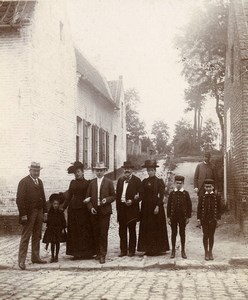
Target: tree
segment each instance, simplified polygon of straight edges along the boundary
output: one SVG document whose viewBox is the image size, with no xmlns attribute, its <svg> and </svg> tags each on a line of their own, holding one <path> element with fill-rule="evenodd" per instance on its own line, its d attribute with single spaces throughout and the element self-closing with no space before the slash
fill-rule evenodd
<svg viewBox="0 0 248 300">
<path fill-rule="evenodd" d="M 133 88 L 126 90 L 124 97 L 125 97 L 126 113 L 126 120 L 128 136 L 129 139 L 135 142 L 145 136 L 146 132 L 145 128 L 145 124 L 142 120 L 141 122 L 139 115 L 137 111 L 137 106 L 140 102 L 140 99 L 137 91 Z"/>
<path fill-rule="evenodd" d="M 208 119 L 205 123 L 205 126 L 203 127 L 201 141 L 201 149 L 204 150 L 213 150 L 216 145 L 216 143 L 215 143 L 218 136 L 218 135 L 215 122 L 214 123 L 212 119 Z"/>
<path fill-rule="evenodd" d="M 175 125 L 175 133 L 173 138 L 172 145 L 174 149 L 174 155 L 177 157 L 182 156 L 193 155 L 197 153 L 199 149 L 195 146 L 194 141 L 194 130 L 189 122 L 183 119 L 180 119 Z"/>
<path fill-rule="evenodd" d="M 225 59 L 227 40 L 227 15 L 228 11 L 227 6 L 227 1 L 223 0 L 205 0 L 202 7 L 197 7 L 191 17 L 190 21 L 184 30 L 182 35 L 177 37 L 176 41 L 176 45 L 180 52 L 181 60 L 183 64 L 183 74 L 189 85 L 188 92 L 189 94 L 191 91 L 195 92 L 196 97 L 191 99 L 192 101 L 189 106 L 189 109 L 195 109 L 198 114 L 201 105 L 202 108 L 203 101 L 209 96 L 215 100 L 215 108 L 219 121 L 222 134 L 222 140 L 223 142 L 224 131 L 223 110 L 225 66 Z"/>
<path fill-rule="evenodd" d="M 143 153 L 147 153 L 147 151 L 152 150 L 154 151 L 155 149 L 153 143 L 150 138 L 150 137 L 145 136 L 145 138 L 144 136 L 141 140 L 142 147 L 141 145 L 141 150 Z"/>
<path fill-rule="evenodd" d="M 155 121 L 153 125 L 152 126 L 152 132 L 151 132 L 154 137 L 153 141 L 157 150 L 159 154 L 166 153 L 169 151 L 168 141 L 169 141 L 169 130 L 168 126 L 165 122 L 161 121 Z"/>
</svg>

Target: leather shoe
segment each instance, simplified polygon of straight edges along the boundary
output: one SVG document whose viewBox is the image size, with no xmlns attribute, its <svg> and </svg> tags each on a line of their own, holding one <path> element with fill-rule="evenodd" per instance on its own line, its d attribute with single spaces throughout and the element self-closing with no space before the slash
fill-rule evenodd
<svg viewBox="0 0 248 300">
<path fill-rule="evenodd" d="M 100 259 L 99 263 L 100 261 L 100 264 L 104 264 L 105 262 L 105 257 L 101 256 Z"/>
<path fill-rule="evenodd" d="M 205 260 L 208 261 L 209 261 L 209 253 L 207 252 L 205 252 Z"/>
<path fill-rule="evenodd" d="M 209 253 L 209 260 L 214 260 L 213 255 L 212 253 Z"/>
<path fill-rule="evenodd" d="M 41 260 L 33 261 L 31 262 L 34 264 L 45 264 L 48 262 L 44 260 L 39 259 Z"/>
<path fill-rule="evenodd" d="M 19 267 L 21 270 L 25 270 L 26 268 L 26 267 L 25 263 L 19 263 Z"/>
<path fill-rule="evenodd" d="M 121 253 L 117 256 L 120 257 L 128 256 L 127 255 L 127 253 Z"/>
<path fill-rule="evenodd" d="M 134 257 L 135 255 L 136 254 L 132 252 L 127 255 L 130 257 Z"/>
<path fill-rule="evenodd" d="M 170 258 L 175 258 L 175 250 L 172 250 Z"/>
<path fill-rule="evenodd" d="M 181 251 L 181 255 L 183 259 L 187 259 L 187 257 L 185 251 Z"/>
<path fill-rule="evenodd" d="M 52 258 L 50 259 L 50 263 L 52 263 L 56 261 L 54 260 L 56 259 Z"/>
<path fill-rule="evenodd" d="M 100 260 L 101 256 L 102 255 L 98 254 L 95 256 L 95 260 Z"/>
</svg>

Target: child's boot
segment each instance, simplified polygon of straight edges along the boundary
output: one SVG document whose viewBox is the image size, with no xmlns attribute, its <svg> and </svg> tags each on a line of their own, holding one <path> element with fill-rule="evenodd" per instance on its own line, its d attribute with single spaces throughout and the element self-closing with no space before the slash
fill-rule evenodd
<svg viewBox="0 0 248 300">
<path fill-rule="evenodd" d="M 55 256 L 54 261 L 54 262 L 58 262 L 58 256 Z"/>
<path fill-rule="evenodd" d="M 176 252 L 175 248 L 172 248 L 171 254 L 170 258 L 175 258 L 175 252 Z"/>
</svg>

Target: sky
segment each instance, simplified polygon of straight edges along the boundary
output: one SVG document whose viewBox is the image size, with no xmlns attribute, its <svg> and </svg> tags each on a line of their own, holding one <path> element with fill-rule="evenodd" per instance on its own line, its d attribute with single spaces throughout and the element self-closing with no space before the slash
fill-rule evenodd
<svg viewBox="0 0 248 300">
<path fill-rule="evenodd" d="M 174 124 L 183 117 L 192 121 L 192 113 L 185 116 L 184 111 L 186 107 L 184 100 L 184 90 L 187 85 L 181 74 L 181 65 L 177 51 L 174 46 L 173 41 L 176 34 L 180 33 L 183 27 L 189 19 L 191 11 L 197 0 L 80 0 L 68 0 L 68 13 L 75 44 L 92 64 L 109 80 L 116 80 L 122 74 L 125 89 L 134 88 L 138 91 L 141 101 L 139 108 L 140 117 L 146 124 L 148 133 L 155 120 L 164 120 L 168 125 L 173 136 Z M 213 112 L 213 102 L 207 110 L 208 114 Z"/>
</svg>

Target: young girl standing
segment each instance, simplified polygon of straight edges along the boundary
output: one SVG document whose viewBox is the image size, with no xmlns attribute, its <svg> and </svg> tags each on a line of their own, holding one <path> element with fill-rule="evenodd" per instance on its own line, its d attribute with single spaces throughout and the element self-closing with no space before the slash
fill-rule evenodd
<svg viewBox="0 0 248 300">
<path fill-rule="evenodd" d="M 50 261 L 51 263 L 56 262 L 58 262 L 58 256 L 60 248 L 60 243 L 65 242 L 66 240 L 66 234 L 65 230 L 66 226 L 66 222 L 63 211 L 59 209 L 59 207 L 62 201 L 61 196 L 58 194 L 52 194 L 49 199 L 49 202 L 52 204 L 48 213 L 47 226 L 43 239 L 43 243 L 47 244 L 46 249 L 48 246 L 50 242 L 51 244 L 51 254 L 52 256 Z"/>
</svg>

